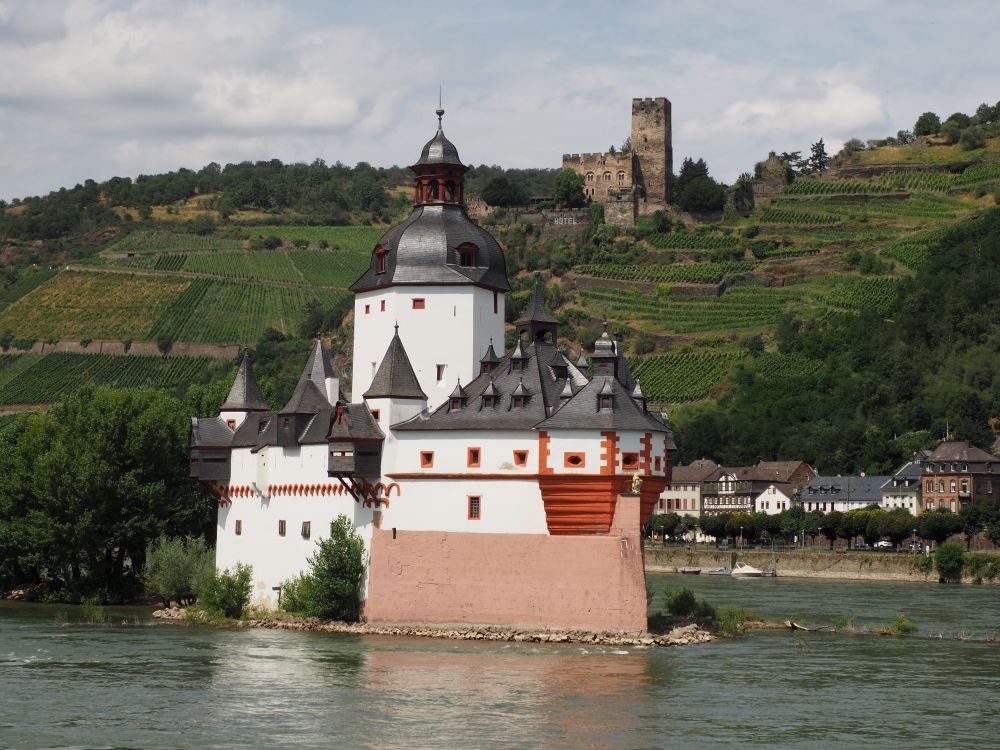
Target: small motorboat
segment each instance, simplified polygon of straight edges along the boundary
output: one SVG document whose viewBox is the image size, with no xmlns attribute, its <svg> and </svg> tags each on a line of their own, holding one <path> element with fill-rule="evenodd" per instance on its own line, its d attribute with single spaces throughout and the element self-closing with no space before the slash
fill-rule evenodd
<svg viewBox="0 0 1000 750">
<path fill-rule="evenodd" d="M 763 573 L 761 570 L 741 562 L 736 564 L 736 567 L 731 572 L 732 577 L 762 577 Z"/>
<path fill-rule="evenodd" d="M 721 575 L 728 576 L 732 574 L 732 568 L 726 567 L 720 567 L 709 571 L 708 575 Z"/>
<path fill-rule="evenodd" d="M 701 568 L 684 567 L 680 569 L 680 573 L 686 575 L 697 575 L 701 573 Z"/>
</svg>

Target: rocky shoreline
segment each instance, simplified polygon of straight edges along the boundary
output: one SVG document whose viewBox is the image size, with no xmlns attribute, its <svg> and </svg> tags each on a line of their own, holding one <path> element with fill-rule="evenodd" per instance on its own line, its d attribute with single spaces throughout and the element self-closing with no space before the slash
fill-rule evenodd
<svg viewBox="0 0 1000 750">
<path fill-rule="evenodd" d="M 369 635 L 425 637 L 459 640 L 497 641 L 529 643 L 567 643 L 615 646 L 670 647 L 699 644 L 715 640 L 715 635 L 693 623 L 676 627 L 666 634 L 606 632 L 592 632 L 572 630 L 525 630 L 507 627 L 458 625 L 453 627 L 424 625 L 351 623 L 321 620 L 317 618 L 275 617 L 267 613 L 252 613 L 247 620 L 233 621 L 233 627 L 292 630 Z M 189 613 L 183 608 L 154 610 L 152 617 L 171 622 L 205 622 L 195 613 Z"/>
</svg>

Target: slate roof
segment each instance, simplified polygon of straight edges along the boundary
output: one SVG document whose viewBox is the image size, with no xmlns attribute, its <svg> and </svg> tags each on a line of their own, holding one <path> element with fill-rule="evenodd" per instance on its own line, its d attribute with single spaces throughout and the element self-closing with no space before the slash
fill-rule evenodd
<svg viewBox="0 0 1000 750">
<path fill-rule="evenodd" d="M 530 429 L 546 418 L 559 403 L 559 396 L 568 381 L 572 384 L 583 376 L 563 358 L 567 371 L 566 378 L 557 378 L 549 362 L 558 351 L 552 342 L 533 342 L 521 345 L 521 370 L 514 370 L 511 360 L 514 352 L 506 352 L 492 372 L 481 374 L 464 387 L 466 398 L 464 407 L 459 410 L 450 410 L 450 402 L 446 402 L 430 414 L 416 416 L 408 421 L 391 426 L 395 430 L 481 430 Z M 512 398 L 519 386 L 530 394 L 525 405 L 518 408 L 512 407 Z M 498 401 L 494 407 L 483 407 L 481 395 L 496 391 Z"/>
<path fill-rule="evenodd" d="M 439 108 L 436 112 L 439 120 L 438 129 L 434 137 L 424 145 L 419 160 L 414 166 L 437 164 L 450 164 L 464 166 L 461 161 L 456 146 L 444 136 L 441 120 L 445 111 Z"/>
<path fill-rule="evenodd" d="M 308 377 L 322 390 L 325 389 L 325 379 L 336 377 L 329 354 L 320 339 L 315 339 L 312 351 L 304 369 L 308 373 Z"/>
<path fill-rule="evenodd" d="M 803 492 L 801 499 L 805 501 L 841 501 L 878 503 L 881 499 L 881 487 L 892 477 L 882 476 L 821 476 L 813 480 Z"/>
<path fill-rule="evenodd" d="M 336 412 L 331 413 L 331 417 L 328 423 L 328 430 L 325 436 L 332 440 L 384 440 L 384 435 L 366 403 L 343 405 L 342 417 L 338 418 Z"/>
<path fill-rule="evenodd" d="M 714 475 L 722 468 L 713 461 L 708 459 L 698 459 L 690 464 L 682 466 L 674 466 L 672 472 L 672 482 L 679 483 L 692 483 L 704 481 L 714 477 Z"/>
<path fill-rule="evenodd" d="M 405 398 L 426 400 L 427 396 L 422 390 L 398 334 L 398 326 L 369 388 L 362 396 L 367 399 L 376 398 Z"/>
<path fill-rule="evenodd" d="M 221 417 L 198 418 L 194 416 L 191 421 L 190 443 L 191 447 L 230 447 L 235 433 Z"/>
<path fill-rule="evenodd" d="M 309 376 L 308 371 L 304 371 L 298 382 L 294 391 L 288 402 L 277 414 L 282 415 L 298 415 L 313 414 L 325 409 L 332 407 L 325 394 Z"/>
<path fill-rule="evenodd" d="M 998 458 L 975 446 L 971 445 L 969 441 L 948 441 L 940 443 L 925 460 L 929 462 L 943 462 L 947 461 L 970 462 L 996 462 Z"/>
<path fill-rule="evenodd" d="M 271 444 L 276 444 L 276 423 L 277 417 L 274 412 L 256 412 L 248 414 L 237 429 L 231 443 L 231 447 L 235 448 L 256 447 Z M 264 428 L 262 432 L 261 428 L 262 424 Z"/>
<path fill-rule="evenodd" d="M 891 477 L 883 484 L 882 489 L 890 491 L 894 489 L 899 490 L 912 488 L 914 481 L 918 487 L 924 472 L 919 460 L 915 458 L 905 464 Z M 910 487 L 903 486 L 893 487 L 894 480 L 898 481 L 903 480 L 909 480 L 911 483 Z"/>
<path fill-rule="evenodd" d="M 545 305 L 544 298 L 544 292 L 540 281 L 537 276 L 527 305 L 522 313 L 514 323 L 515 326 L 527 325 L 534 323 L 557 324 L 558 320 L 548 312 Z"/>
<path fill-rule="evenodd" d="M 667 426 L 657 417 L 641 409 L 632 398 L 626 387 L 618 379 L 607 376 L 600 376 L 593 379 L 560 408 L 554 415 L 537 425 L 540 430 L 570 429 L 631 430 L 664 432 Z M 613 409 L 598 409 L 598 396 L 609 391 L 613 398 Z"/>
<path fill-rule="evenodd" d="M 504 254 L 500 246 L 492 235 L 469 218 L 464 207 L 458 204 L 417 205 L 403 222 L 389 230 L 377 243 L 385 250 L 385 273 L 376 274 L 375 257 L 373 253 L 369 268 L 351 287 L 352 291 L 359 292 L 401 284 L 472 284 L 503 292 L 509 291 Z M 458 246 L 464 243 L 473 243 L 477 248 L 475 267 L 464 267 L 460 265 Z"/>
<path fill-rule="evenodd" d="M 220 410 L 225 411 L 266 411 L 270 408 L 264 399 L 255 376 L 249 356 L 245 353 L 237 374 L 226 400 Z"/>
</svg>

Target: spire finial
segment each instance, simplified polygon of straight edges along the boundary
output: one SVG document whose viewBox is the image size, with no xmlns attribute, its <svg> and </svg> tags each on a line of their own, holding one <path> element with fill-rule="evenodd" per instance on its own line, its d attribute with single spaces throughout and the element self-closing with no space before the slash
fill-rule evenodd
<svg viewBox="0 0 1000 750">
<path fill-rule="evenodd" d="M 607 334 L 609 326 L 609 321 L 607 320 L 602 321 L 602 326 L 604 334 Z"/>
<path fill-rule="evenodd" d="M 442 88 L 439 84 L 439 105 L 436 114 L 438 118 L 439 122 L 439 129 L 443 128 L 442 127 L 442 118 L 445 112 L 442 105 Z"/>
<path fill-rule="evenodd" d="M 396 336 L 398 333 L 399 325 L 397 321 L 394 326 Z"/>
</svg>

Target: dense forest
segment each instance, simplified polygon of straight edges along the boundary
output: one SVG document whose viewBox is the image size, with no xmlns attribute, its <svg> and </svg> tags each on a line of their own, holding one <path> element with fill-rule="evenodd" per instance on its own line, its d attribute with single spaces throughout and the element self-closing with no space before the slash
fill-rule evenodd
<svg viewBox="0 0 1000 750">
<path fill-rule="evenodd" d="M 673 415 L 683 463 L 707 455 L 732 466 L 778 456 L 801 457 L 821 471 L 888 473 L 910 457 L 913 450 L 931 445 L 946 434 L 989 448 L 993 441 L 989 418 L 1000 413 L 1000 313 L 995 302 L 1000 298 L 1000 209 L 992 209 L 981 217 L 955 226 L 931 247 L 926 265 L 912 278 L 901 283 L 894 316 L 886 320 L 872 310 L 859 314 L 836 314 L 813 322 L 785 316 L 775 335 L 778 351 L 821 359 L 824 365 L 813 374 L 791 377 L 769 374 L 750 362 L 739 369 L 728 391 L 717 400 L 679 409 Z"/>
</svg>

